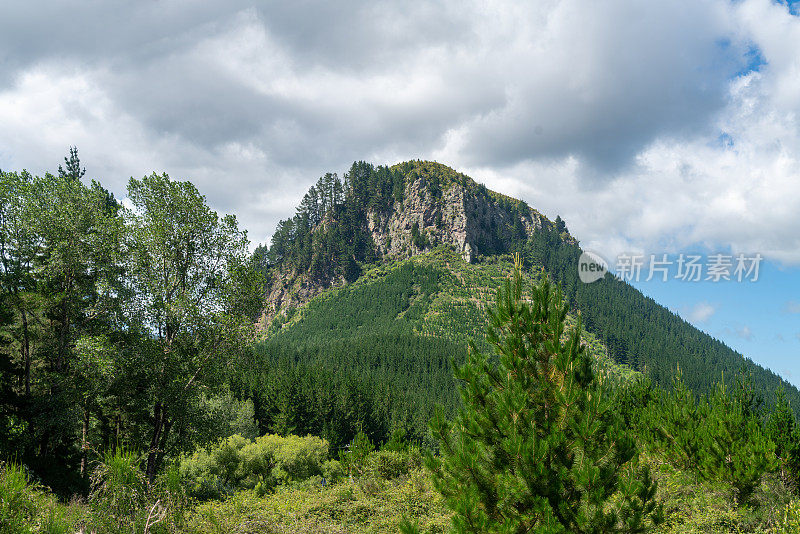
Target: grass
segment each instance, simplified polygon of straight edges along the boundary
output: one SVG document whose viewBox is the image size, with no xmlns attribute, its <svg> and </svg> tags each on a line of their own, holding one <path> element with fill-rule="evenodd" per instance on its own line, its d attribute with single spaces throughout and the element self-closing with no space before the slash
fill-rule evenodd
<svg viewBox="0 0 800 534">
<path fill-rule="evenodd" d="M 370 533 L 397 532 L 399 523 L 406 517 L 417 521 L 422 532 L 446 532 L 451 517 L 423 471 L 417 470 L 408 475 L 389 481 L 371 478 L 344 481 L 333 486 L 323 487 L 318 480 L 294 487 L 284 488 L 271 495 L 259 498 L 254 491 L 239 492 L 225 501 L 203 503 L 198 506 L 189 522 L 187 531 L 193 534 L 254 533 Z"/>
<path fill-rule="evenodd" d="M 31 533 L 62 534 L 73 533 L 84 517 L 83 507 L 76 502 L 68 504 L 60 503 L 56 497 L 45 488 L 33 482 L 24 467 L 12 462 L 0 463 L 0 531 L 4 534 L 26 534 Z"/>
</svg>

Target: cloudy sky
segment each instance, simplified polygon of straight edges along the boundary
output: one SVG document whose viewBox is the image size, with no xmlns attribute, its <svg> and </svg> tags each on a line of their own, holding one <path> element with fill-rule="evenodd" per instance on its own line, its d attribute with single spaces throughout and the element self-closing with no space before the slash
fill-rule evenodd
<svg viewBox="0 0 800 534">
<path fill-rule="evenodd" d="M 523 198 L 549 216 L 561 215 L 584 246 L 612 259 L 622 252 L 679 254 L 688 251 L 764 254 L 762 279 L 752 284 L 640 284 L 641 288 L 688 320 L 800 385 L 800 4 L 766 0 L 672 0 L 668 2 L 547 0 L 528 2 L 442 1 L 240 2 L 236 1 L 36 2 L 5 0 L 0 7 L 0 169 L 54 170 L 71 144 L 77 145 L 89 174 L 123 197 L 127 178 L 155 171 L 194 181 L 216 209 L 237 214 L 254 242 L 266 242 L 278 219 L 288 217 L 307 187 L 326 171 L 343 172 L 354 159 L 388 164 L 414 158 L 435 159 L 459 169 L 496 190 Z"/>
</svg>

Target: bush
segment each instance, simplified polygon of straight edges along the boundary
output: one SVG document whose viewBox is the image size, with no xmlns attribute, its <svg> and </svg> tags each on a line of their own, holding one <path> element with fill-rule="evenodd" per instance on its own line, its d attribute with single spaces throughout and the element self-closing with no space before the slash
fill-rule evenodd
<svg viewBox="0 0 800 534">
<path fill-rule="evenodd" d="M 340 461 L 348 473 L 360 475 L 364 474 L 367 468 L 367 460 L 369 456 L 374 450 L 374 446 L 370 439 L 363 431 L 359 431 L 353 439 L 346 450 L 340 452 Z"/>
<path fill-rule="evenodd" d="M 252 440 L 258 436 L 258 428 L 255 422 L 254 405 L 251 399 L 240 400 L 236 399 L 229 389 L 226 388 L 214 395 L 201 397 L 201 405 L 203 424 L 210 439 L 200 442 L 206 444 L 213 440 L 223 436 L 239 435 Z"/>
<path fill-rule="evenodd" d="M 6 532 L 25 532 L 30 531 L 24 527 L 38 514 L 37 505 L 33 489 L 30 485 L 27 474 L 21 467 L 15 464 L 4 464 L 0 469 L 0 524 Z"/>
<path fill-rule="evenodd" d="M 323 474 L 323 464 L 328 458 L 329 445 L 325 440 L 313 436 L 301 437 L 292 435 L 284 437 L 276 435 L 266 435 L 251 441 L 239 435 L 234 435 L 220 442 L 217 446 L 207 449 L 201 449 L 180 462 L 180 475 L 187 483 L 190 495 L 200 499 L 218 498 L 241 489 L 257 489 L 261 493 L 266 493 L 278 484 L 304 480 L 312 476 Z"/>
<path fill-rule="evenodd" d="M 329 449 L 328 442 L 316 436 L 307 436 L 303 438 L 292 435 L 282 437 L 275 435 L 267 435 L 256 439 L 252 449 L 246 449 L 245 454 L 253 450 L 261 457 L 263 462 L 270 457 L 274 463 L 273 473 L 280 480 L 288 481 L 295 480 L 303 480 L 314 475 L 322 474 L 322 464 L 328 459 Z"/>
<path fill-rule="evenodd" d="M 409 457 L 407 454 L 395 451 L 383 450 L 370 454 L 367 463 L 367 469 L 375 477 L 390 480 L 409 473 Z"/>
<path fill-rule="evenodd" d="M 327 460 L 322 466 L 322 475 L 330 485 L 339 481 L 345 477 L 347 473 L 343 465 L 338 460 Z"/>
<path fill-rule="evenodd" d="M 800 533 L 800 502 L 796 501 L 792 501 L 786 508 L 782 517 L 779 521 L 774 530 L 774 534 L 796 534 Z"/>
<path fill-rule="evenodd" d="M 139 456 L 132 451 L 121 446 L 116 449 L 105 453 L 103 461 L 92 473 L 89 500 L 91 508 L 90 528 L 104 532 L 114 532 L 135 529 L 138 523 L 146 523 L 146 518 L 141 517 L 148 501 L 149 488 L 146 477 L 139 467 Z"/>
</svg>

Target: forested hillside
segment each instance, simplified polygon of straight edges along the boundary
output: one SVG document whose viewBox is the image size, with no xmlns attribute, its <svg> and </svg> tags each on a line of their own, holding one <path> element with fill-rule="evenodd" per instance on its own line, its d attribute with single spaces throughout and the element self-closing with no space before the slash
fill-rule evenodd
<svg viewBox="0 0 800 534">
<path fill-rule="evenodd" d="M 488 305 L 493 301 L 496 288 L 514 267 L 510 256 L 504 255 L 479 264 L 470 264 L 445 245 L 405 260 L 399 259 L 367 270 L 356 282 L 320 295 L 304 306 L 278 318 L 256 349 L 254 362 L 242 373 L 241 382 L 254 401 L 261 431 L 278 432 L 288 430 L 322 436 L 337 446 L 344 446 L 362 429 L 375 443 L 387 442 L 394 431 L 402 431 L 407 439 L 432 446 L 427 424 L 437 405 L 450 414 L 459 405 L 450 362 L 463 363 L 470 338 L 485 350 L 485 328 Z M 601 343 L 588 332 L 583 336 L 599 368 L 616 379 L 626 379 L 634 374 L 629 368 L 612 365 Z M 535 270 L 526 277 L 529 281 L 536 277 Z"/>
<path fill-rule="evenodd" d="M 249 242 L 233 216 L 218 216 L 191 183 L 156 174 L 129 180 L 124 207 L 99 182 L 86 180 L 74 147 L 57 174 L 0 173 L 0 533 L 195 534 L 302 532 L 510 532 L 800 532 L 800 429 L 796 421 L 797 391 L 611 276 L 591 285 L 578 283 L 576 262 L 580 249 L 560 218 L 551 222 L 522 202 L 494 193 L 442 165 L 415 161 L 388 168 L 356 163 L 343 180 L 328 174 L 308 193 L 295 216 L 281 223 L 271 246 L 248 253 Z"/>
<path fill-rule="evenodd" d="M 387 167 L 355 163 L 341 181 L 329 173 L 310 189 L 293 218 L 280 223 L 270 246 L 257 249 L 271 283 L 266 316 L 273 319 L 263 348 L 272 359 L 287 346 L 276 347 L 286 339 L 299 361 L 318 360 L 313 340 L 295 344 L 289 334 L 271 335 L 296 309 L 327 289 L 355 279 L 371 266 L 425 253 L 443 245 L 478 268 L 497 269 L 496 260 L 504 254 L 520 253 L 528 270 L 542 269 L 555 281 L 561 283 L 573 311 L 582 313 L 586 329 L 602 341 L 613 361 L 646 374 L 657 386 L 668 387 L 679 368 L 688 387 L 697 393 L 707 393 L 724 376 L 732 377 L 743 371 L 750 374 L 757 393 L 770 405 L 779 386 L 783 386 L 794 407 L 800 407 L 800 393 L 792 385 L 696 328 L 629 285 L 609 275 L 590 285 L 578 280 L 577 264 L 581 249 L 559 217 L 553 223 L 523 202 L 490 191 L 466 176 L 438 163 L 414 161 Z M 375 317 L 382 317 L 383 298 L 365 299 L 356 310 L 342 302 L 344 313 L 328 311 L 328 315 L 342 315 L 347 324 L 330 327 L 314 318 L 318 304 L 309 309 L 309 316 L 288 330 L 297 330 L 296 339 L 315 340 L 335 331 L 369 331 L 373 337 L 396 331 L 401 321 L 375 322 Z M 480 336 L 474 327 L 476 316 L 444 315 L 434 331 L 424 331 L 426 337 L 463 343 L 468 336 Z M 366 361 L 376 357 L 356 348 L 363 343 L 357 334 L 337 341 L 336 355 L 357 352 Z M 452 350 L 430 349 L 416 343 L 419 352 L 403 352 L 405 360 L 436 360 L 436 354 L 453 354 Z M 430 290 L 425 298 L 445 299 L 455 286 L 447 283 Z M 417 270 L 413 284 L 432 288 L 427 271 Z M 358 362 L 331 356 L 329 365 L 362 367 Z M 457 271 L 462 268 L 451 259 L 446 269 Z M 353 351 L 347 348 L 349 338 L 354 341 Z M 397 369 L 397 377 L 406 375 Z"/>
</svg>

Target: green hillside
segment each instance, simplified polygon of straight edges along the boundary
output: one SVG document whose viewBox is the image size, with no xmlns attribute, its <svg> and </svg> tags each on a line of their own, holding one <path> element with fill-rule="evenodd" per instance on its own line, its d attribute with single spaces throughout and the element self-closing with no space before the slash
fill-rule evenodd
<svg viewBox="0 0 800 534">
<path fill-rule="evenodd" d="M 467 340 L 473 337 L 480 347 L 486 315 L 482 312 L 499 282 L 511 270 L 510 253 L 522 254 L 528 274 L 542 270 L 562 286 L 574 314 L 580 312 L 598 361 L 609 361 L 646 374 L 657 386 L 667 388 L 679 368 L 688 387 L 697 394 L 707 394 L 722 377 L 748 373 L 759 397 L 771 406 L 778 386 L 783 386 L 793 407 L 800 407 L 800 394 L 792 385 L 699 330 L 626 283 L 609 276 L 591 285 L 578 280 L 577 263 L 581 249 L 560 218 L 553 223 L 523 202 L 488 190 L 468 177 L 436 162 L 412 161 L 389 167 L 376 167 L 363 162 L 355 163 L 342 180 L 329 173 L 308 191 L 294 217 L 281 222 L 269 248 L 260 247 L 256 255 L 263 258 L 266 273 L 287 299 L 277 305 L 256 365 L 267 366 L 271 373 L 330 373 L 325 383 L 353 380 L 362 388 L 383 391 L 381 422 L 372 434 L 378 441 L 404 420 L 406 428 L 422 440 L 426 416 L 437 401 L 448 410 L 454 406 L 455 392 L 447 361 L 463 358 Z M 471 263 L 466 263 L 452 234 L 463 231 L 471 242 Z M 319 288 L 320 296 L 307 303 L 296 297 L 300 286 Z M 274 415 L 262 416 L 262 429 L 275 428 Z M 411 220 L 411 239 L 398 247 Z M 264 400 L 263 413 L 280 413 Z M 348 424 L 361 424 L 354 416 Z"/>
<path fill-rule="evenodd" d="M 470 338 L 480 350 L 489 350 L 485 343 L 486 307 L 493 302 L 498 287 L 514 267 L 510 255 L 494 256 L 472 265 L 444 245 L 424 254 L 369 268 L 355 283 L 323 293 L 302 307 L 274 320 L 263 342 L 256 347 L 257 359 L 247 372 L 263 431 L 278 432 L 289 429 L 300 434 L 309 433 L 322 436 L 338 446 L 348 443 L 361 427 L 377 442 L 386 441 L 393 430 L 401 428 L 414 439 L 428 443 L 427 422 L 437 404 L 449 413 L 459 404 L 450 361 L 463 362 Z M 593 334 L 585 333 L 585 341 L 598 366 L 615 380 L 624 379 L 635 373 L 627 367 L 611 363 L 601 342 Z M 292 402 L 286 402 L 277 392 L 297 389 Z M 351 386 L 353 393 L 343 397 L 335 393 Z M 539 275 L 539 268 L 529 269 L 528 279 Z M 253 366 L 262 369 L 254 380 Z M 360 404 L 364 409 L 352 410 Z"/>
</svg>

